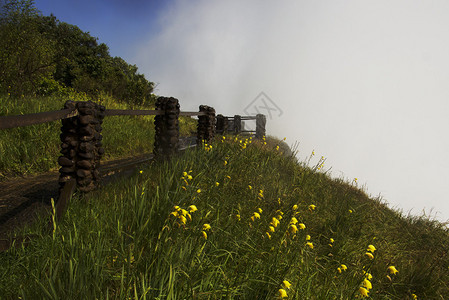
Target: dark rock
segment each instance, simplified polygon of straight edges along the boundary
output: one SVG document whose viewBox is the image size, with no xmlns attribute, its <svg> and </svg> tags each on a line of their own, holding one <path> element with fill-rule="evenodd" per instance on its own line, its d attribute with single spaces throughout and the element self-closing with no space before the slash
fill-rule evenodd
<svg viewBox="0 0 449 300">
<path fill-rule="evenodd" d="M 92 174 L 90 170 L 78 169 L 76 173 L 77 176 L 81 178 L 91 178 L 92 176 Z"/>
<path fill-rule="evenodd" d="M 87 169 L 87 170 L 91 169 L 92 165 L 92 163 L 88 160 L 81 160 L 79 161 L 78 161 L 76 165 L 81 168 L 83 169 Z"/>
<path fill-rule="evenodd" d="M 58 159 L 59 166 L 60 165 L 66 167 L 66 166 L 70 167 L 73 166 L 74 162 L 74 161 L 64 156 L 60 156 Z"/>
<path fill-rule="evenodd" d="M 79 152 L 78 155 L 81 158 L 88 159 L 92 159 L 94 158 L 94 154 L 90 152 L 86 153 Z"/>
</svg>

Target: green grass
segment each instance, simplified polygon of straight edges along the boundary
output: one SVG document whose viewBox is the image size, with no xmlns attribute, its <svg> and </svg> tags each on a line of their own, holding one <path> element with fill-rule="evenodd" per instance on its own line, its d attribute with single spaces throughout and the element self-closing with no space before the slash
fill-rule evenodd
<svg viewBox="0 0 449 300">
<path fill-rule="evenodd" d="M 281 141 L 270 139 L 267 144 L 257 141 L 250 143 L 243 138 L 228 137 L 223 142 L 219 138 L 210 145 L 191 150 L 169 161 L 149 163 L 133 176 L 84 196 L 77 194 L 72 200 L 64 218 L 51 235 L 44 232 L 45 220 L 23 232 L 40 235 L 26 248 L 11 249 L 0 254 L 0 294 L 9 299 L 150 299 L 279 299 L 280 289 L 284 290 L 290 299 L 353 299 L 359 296 L 360 288 L 367 277 L 372 285 L 368 295 L 373 299 L 413 299 L 413 293 L 419 299 L 449 299 L 448 231 L 442 223 L 422 217 L 405 217 L 388 207 L 379 199 L 371 199 L 352 182 L 329 178 L 320 165 L 309 165 L 281 152 L 286 150 Z M 369 244 L 376 248 L 371 259 L 366 255 Z M 399 272 L 393 275 L 387 271 L 393 265 Z M 269 228 L 279 222 L 273 233 Z M 295 217 L 297 232 L 292 226 Z M 285 287 L 285 280 L 291 284 L 290 288 Z M 191 211 L 194 204 L 198 210 Z"/>
<path fill-rule="evenodd" d="M 58 169 L 57 159 L 59 155 L 61 141 L 59 139 L 61 124 L 60 120 L 54 122 L 12 129 L 0 130 L 0 180 L 18 176 L 28 175 Z M 105 151 L 104 160 L 108 160 L 136 155 L 143 153 L 152 152 L 154 141 L 154 116 L 113 116 L 104 118 L 102 132 Z M 9 115 L 16 115 L 49 111 L 62 109 L 64 104 L 67 100 L 84 101 L 89 100 L 86 96 L 75 94 L 69 96 L 59 97 L 22 98 L 16 99 L 5 97 L 0 97 L 0 116 Z M 180 118 L 180 135 L 188 135 L 196 129 L 196 121 L 189 118 Z M 107 97 L 96 100 L 110 109 L 131 109 L 125 104 L 120 104 Z M 147 107 L 135 107 L 132 109 L 151 109 Z"/>
</svg>

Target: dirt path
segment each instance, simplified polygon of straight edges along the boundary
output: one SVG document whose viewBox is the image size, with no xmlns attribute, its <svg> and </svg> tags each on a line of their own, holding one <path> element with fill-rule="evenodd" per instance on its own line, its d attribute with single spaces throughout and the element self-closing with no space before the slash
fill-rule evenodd
<svg viewBox="0 0 449 300">
<path fill-rule="evenodd" d="M 37 216 L 41 214 L 49 214 L 51 210 L 51 198 L 57 200 L 59 187 L 58 183 L 59 175 L 59 171 L 52 171 L 41 174 L 22 178 L 16 178 L 6 181 L 0 182 L 0 240 L 7 239 L 9 233 L 35 221 Z M 105 162 L 101 165 L 106 168 L 112 168 L 118 165 L 131 163 L 137 160 L 144 160 L 150 156 L 150 153 L 138 156 Z M 104 185 L 110 182 L 114 179 L 120 176 L 131 176 L 134 172 L 134 168 L 130 168 L 119 172 L 111 172 L 104 174 L 101 180 L 101 184 Z"/>
<path fill-rule="evenodd" d="M 7 240 L 11 232 L 35 221 L 37 216 L 41 214 L 49 214 L 51 210 L 51 198 L 57 200 L 59 187 L 58 183 L 59 175 L 59 171 L 54 171 L 23 178 L 16 178 L 0 182 L 0 249 L 2 240 Z M 136 166 L 132 164 L 136 162 L 143 163 L 148 162 L 153 154 L 140 154 L 142 155 L 102 162 L 101 167 L 103 170 L 100 185 L 104 186 L 118 178 L 130 176 L 136 172 Z M 180 149 L 195 144 L 196 137 L 184 137 L 180 139 Z M 118 165 L 123 168 L 119 171 L 109 171 L 116 168 Z"/>
</svg>

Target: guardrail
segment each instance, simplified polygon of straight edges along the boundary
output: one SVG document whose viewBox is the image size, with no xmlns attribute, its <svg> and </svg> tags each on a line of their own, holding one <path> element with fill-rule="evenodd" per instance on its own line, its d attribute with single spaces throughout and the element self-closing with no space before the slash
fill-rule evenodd
<svg viewBox="0 0 449 300">
<path fill-rule="evenodd" d="M 171 97 L 159 97 L 156 102 L 156 110 L 125 110 L 107 109 L 103 106 L 90 101 L 84 102 L 67 101 L 62 110 L 14 116 L 0 116 L 0 129 L 7 129 L 45 123 L 58 120 L 62 120 L 61 135 L 61 155 L 58 159 L 60 176 L 60 193 L 66 182 L 75 179 L 77 188 L 83 192 L 89 192 L 97 187 L 100 174 L 100 160 L 105 151 L 102 145 L 102 124 L 104 117 L 121 116 L 154 115 L 155 132 L 154 153 L 155 159 L 167 159 L 179 150 L 179 116 L 198 116 L 197 135 L 197 144 L 211 140 L 215 134 L 236 133 L 254 133 L 257 139 L 265 135 L 265 129 L 266 119 L 264 115 L 250 116 L 240 116 L 226 117 L 220 114 L 216 116 L 214 108 L 201 104 L 198 112 L 181 112 L 178 99 Z M 242 121 L 256 120 L 256 130 L 242 130 Z"/>
<path fill-rule="evenodd" d="M 83 192 L 88 192 L 98 188 L 101 173 L 114 171 L 112 169 L 100 167 L 100 161 L 104 151 L 102 144 L 102 124 L 104 117 L 120 116 L 155 115 L 155 138 L 153 155 L 122 166 L 115 167 L 116 169 L 128 168 L 155 158 L 161 160 L 168 159 L 180 150 L 179 127 L 179 116 L 197 116 L 198 120 L 196 141 L 197 145 L 211 140 L 215 134 L 236 133 L 234 134 L 249 133 L 255 134 L 256 138 L 262 138 L 265 134 L 266 119 L 264 115 L 250 116 L 240 116 L 226 117 L 220 114 L 216 116 L 214 108 L 200 104 L 198 112 L 181 112 L 178 99 L 171 97 L 159 97 L 156 102 L 156 110 L 127 110 L 107 109 L 103 106 L 90 101 L 84 102 L 66 101 L 63 110 L 12 116 L 0 116 L 0 129 L 8 129 L 45 123 L 60 120 L 62 124 L 61 131 L 61 155 L 58 159 L 59 167 L 59 195 L 56 204 L 56 221 L 63 216 L 73 192 L 77 189 Z M 256 130 L 242 130 L 242 123 L 246 120 L 256 120 Z M 8 249 L 14 241 L 0 241 L 0 250 Z M 16 241 L 28 239 L 18 237 Z M 52 220 L 48 226 L 52 227 Z"/>
</svg>

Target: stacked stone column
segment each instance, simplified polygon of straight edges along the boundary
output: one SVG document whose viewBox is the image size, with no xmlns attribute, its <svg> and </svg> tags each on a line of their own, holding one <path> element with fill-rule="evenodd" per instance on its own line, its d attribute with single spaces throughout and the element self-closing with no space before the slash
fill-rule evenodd
<svg viewBox="0 0 449 300">
<path fill-rule="evenodd" d="M 262 114 L 257 114 L 256 117 L 256 138 L 258 139 L 262 139 L 266 134 L 266 128 L 265 130 L 266 124 L 266 116 Z"/>
<path fill-rule="evenodd" d="M 91 102 L 79 102 L 67 101 L 63 108 L 76 108 L 78 111 L 78 116 L 62 120 L 62 132 L 60 136 L 62 142 L 61 147 L 61 152 L 62 156 L 57 160 L 60 165 L 60 177 L 59 182 L 61 191 L 65 183 L 71 179 L 76 179 L 78 188 L 81 192 L 88 192 L 97 188 L 99 181 L 99 173 L 98 169 L 101 157 L 104 153 L 101 140 L 102 122 L 104 115 L 105 107 Z"/>
<path fill-rule="evenodd" d="M 156 110 L 164 112 L 164 115 L 156 115 L 154 123 L 155 125 L 155 134 L 154 153 L 157 159 L 167 159 L 178 151 L 179 145 L 179 117 L 180 107 L 179 102 L 176 98 L 170 97 L 159 97 L 156 102 Z"/>
<path fill-rule="evenodd" d="M 241 116 L 239 115 L 235 115 L 234 118 L 234 133 L 236 134 L 240 134 L 241 132 Z"/>
<path fill-rule="evenodd" d="M 228 118 L 220 114 L 219 113 L 216 117 L 216 133 L 218 134 L 225 135 L 228 129 Z"/>
<path fill-rule="evenodd" d="M 209 141 L 214 137 L 215 129 L 215 109 L 211 107 L 204 105 L 200 105 L 199 110 L 201 112 L 203 112 L 207 114 L 198 116 L 197 135 L 197 145 L 202 145 L 200 144 L 204 141 Z"/>
</svg>

